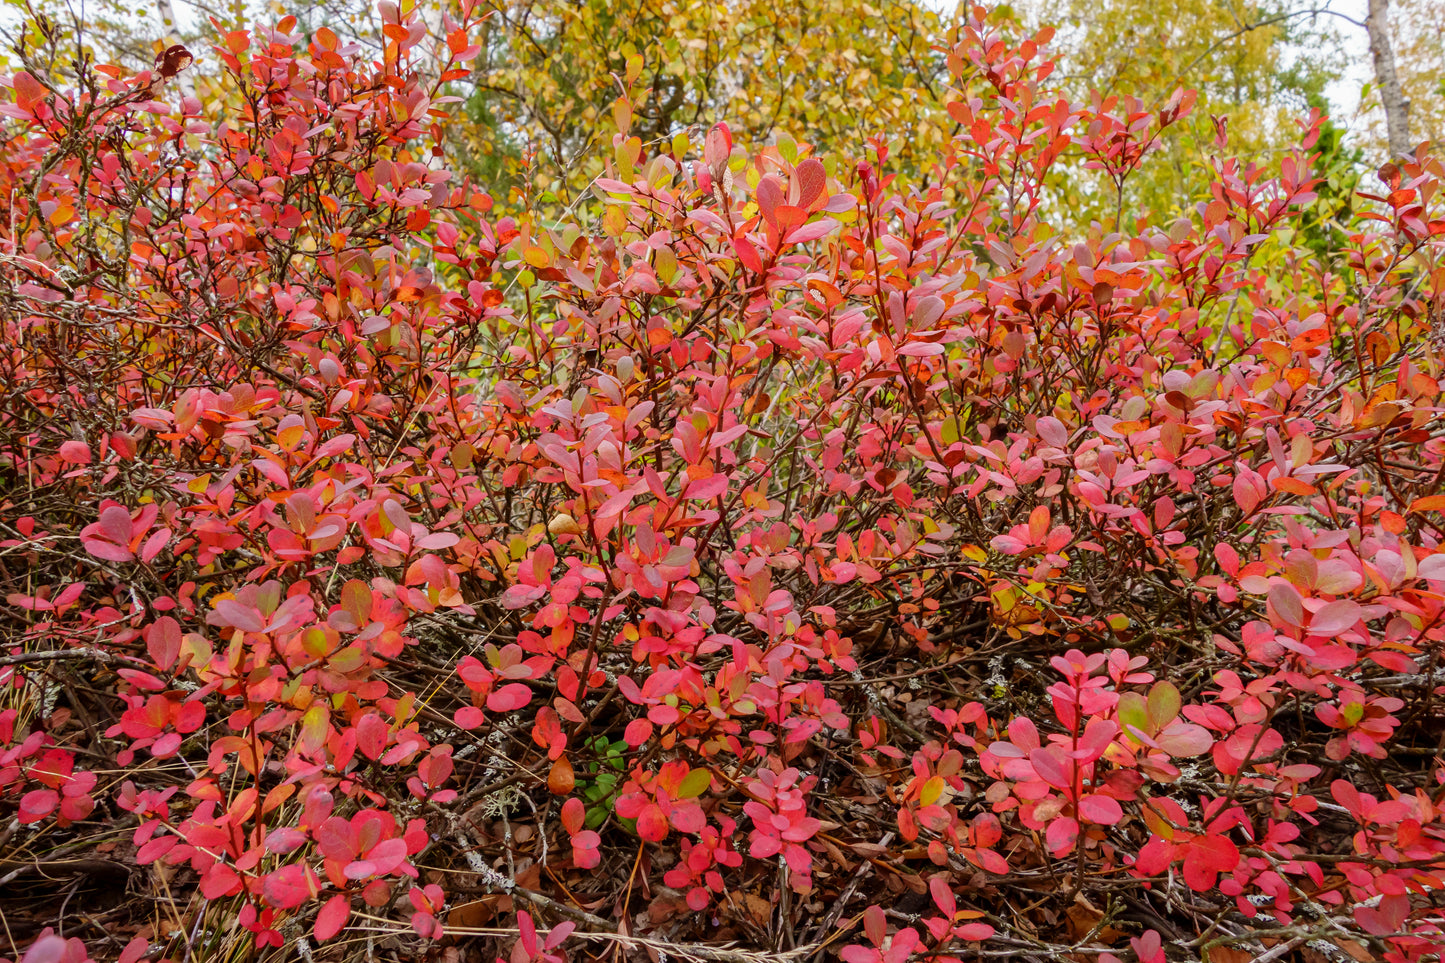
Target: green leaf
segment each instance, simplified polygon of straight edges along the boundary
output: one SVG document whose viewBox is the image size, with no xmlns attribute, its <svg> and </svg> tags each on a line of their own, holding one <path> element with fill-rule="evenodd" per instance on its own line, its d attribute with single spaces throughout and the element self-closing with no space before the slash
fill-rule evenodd
<svg viewBox="0 0 1445 963">
<path fill-rule="evenodd" d="M 697 797 L 707 790 L 711 782 L 711 775 L 708 769 L 694 769 L 680 783 L 677 798 L 682 799 L 689 799 Z"/>
<path fill-rule="evenodd" d="M 1162 730 L 1178 716 L 1182 703 L 1181 695 L 1177 687 L 1167 680 L 1156 683 L 1151 689 L 1148 698 L 1148 715 L 1154 733 Z"/>
<path fill-rule="evenodd" d="M 328 661 L 330 667 L 337 671 L 345 673 L 355 671 L 365 662 L 366 654 L 362 649 L 356 646 L 350 646 L 332 655 Z"/>
<path fill-rule="evenodd" d="M 1148 712 L 1145 698 L 1134 692 L 1127 692 L 1120 695 L 1117 707 L 1117 718 L 1126 735 L 1134 737 L 1134 730 L 1151 735 L 1148 719 Z"/>
</svg>

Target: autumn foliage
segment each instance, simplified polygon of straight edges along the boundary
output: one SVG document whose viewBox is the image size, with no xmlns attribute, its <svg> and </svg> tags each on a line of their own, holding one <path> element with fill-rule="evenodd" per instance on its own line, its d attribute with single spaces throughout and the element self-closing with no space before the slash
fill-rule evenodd
<svg viewBox="0 0 1445 963">
<path fill-rule="evenodd" d="M 566 222 L 495 211 L 487 189 L 448 171 L 446 131 L 484 12 L 470 0 L 432 27 L 383 1 L 385 50 L 373 60 L 326 30 L 298 37 L 293 19 L 221 34 L 195 55 L 228 93 L 213 111 L 180 85 L 192 53 L 173 50 L 140 75 L 80 62 L 70 74 L 23 68 L 0 80 L 0 321 L 0 595 L 0 888 L 23 882 L 46 908 L 9 937 L 26 963 L 104 959 L 596 959 L 951 961 L 991 955 L 1109 961 L 1436 958 L 1445 944 L 1445 666 L 1444 213 L 1441 160 L 1426 147 L 1380 171 L 1338 251 L 1309 246 L 1319 114 L 1301 120 L 1297 149 L 1262 162 L 1233 159 L 1223 130 L 1208 161 L 1211 189 L 1172 220 L 1131 216 L 1074 235 L 1052 185 L 1067 171 L 1096 170 L 1120 194 L 1194 102 L 1187 90 L 1159 105 L 1059 87 L 1046 44 L 975 7 L 939 40 L 954 131 L 919 179 L 897 177 L 881 138 L 828 157 L 784 135 L 767 144 L 734 141 L 726 124 L 643 142 L 628 129 L 636 75 L 621 77 L 607 167 Z M 120 879 L 130 898 L 94 908 L 68 874 L 76 861 Z"/>
</svg>

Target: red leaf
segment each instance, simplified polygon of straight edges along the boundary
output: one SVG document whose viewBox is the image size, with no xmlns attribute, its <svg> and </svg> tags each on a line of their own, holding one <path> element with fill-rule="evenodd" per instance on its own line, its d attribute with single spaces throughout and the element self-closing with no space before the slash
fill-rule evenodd
<svg viewBox="0 0 1445 963">
<path fill-rule="evenodd" d="M 776 175 L 768 174 L 759 181 L 756 191 L 756 197 L 758 209 L 768 223 L 776 228 L 777 223 L 776 210 L 784 201 L 783 189 Z"/>
<path fill-rule="evenodd" d="M 1356 908 L 1354 913 L 1356 920 L 1364 930 L 1372 935 L 1383 936 L 1404 930 L 1409 908 L 1408 896 L 1400 895 L 1389 895 L 1382 898 L 1377 907 L 1361 906 Z"/>
<path fill-rule="evenodd" d="M 389 727 L 379 714 L 372 712 L 362 716 L 355 726 L 357 737 L 357 747 L 367 759 L 374 761 L 379 758 L 385 750 L 389 736 Z"/>
<path fill-rule="evenodd" d="M 581 832 L 585 823 L 585 806 L 581 800 L 574 797 L 567 800 L 561 808 L 561 820 L 564 828 L 571 836 Z"/>
<path fill-rule="evenodd" d="M 1046 841 L 1053 855 L 1057 857 L 1066 855 L 1073 850 L 1079 834 L 1079 825 L 1075 819 L 1067 817 L 1058 817 L 1050 822 L 1046 830 Z"/>
<path fill-rule="evenodd" d="M 280 868 L 267 875 L 263 882 L 263 891 L 268 903 L 279 909 L 291 909 L 302 904 L 314 894 L 314 880 L 310 875 L 306 867 L 300 864 L 292 864 Z"/>
<path fill-rule="evenodd" d="M 201 893 L 208 901 L 235 894 L 241 890 L 242 882 L 238 873 L 228 865 L 222 864 L 216 864 L 201 876 L 199 887 Z"/>
<path fill-rule="evenodd" d="M 519 911 L 517 915 L 519 934 L 519 940 L 522 947 L 531 958 L 535 958 L 538 954 L 539 947 L 534 920 L 528 911 Z"/>
<path fill-rule="evenodd" d="M 886 936 L 886 919 L 882 908 L 876 905 L 869 905 L 863 913 L 864 930 L 867 937 L 875 946 L 881 946 Z"/>
<path fill-rule="evenodd" d="M 411 925 L 415 932 L 423 938 L 432 940 L 441 939 L 444 934 L 443 927 L 433 914 L 419 911 L 414 913 L 411 919 Z"/>
<path fill-rule="evenodd" d="M 951 889 L 947 874 L 940 873 L 933 876 L 929 881 L 929 889 L 936 906 L 948 917 L 952 918 L 957 909 L 956 901 Z"/>
<path fill-rule="evenodd" d="M 168 671 L 174 666 L 179 655 L 182 639 L 179 623 L 171 616 L 162 616 L 145 630 L 145 638 L 148 653 L 156 667 L 163 671 Z"/>
<path fill-rule="evenodd" d="M 755 247 L 752 243 L 739 234 L 732 239 L 739 261 L 749 270 L 755 273 L 762 273 L 763 265 Z"/>
<path fill-rule="evenodd" d="M 312 933 L 318 942 L 325 942 L 339 933 L 349 917 L 350 911 L 350 898 L 344 895 L 339 894 L 332 897 L 318 913 Z"/>
<path fill-rule="evenodd" d="M 151 534 L 142 547 L 140 554 L 142 561 L 149 563 L 154 560 L 169 542 L 172 536 L 171 530 L 167 528 L 162 528 Z"/>
<path fill-rule="evenodd" d="M 71 440 L 62 443 L 59 449 L 59 453 L 62 459 L 71 464 L 80 465 L 90 464 L 92 457 L 90 447 L 83 442 Z"/>
<path fill-rule="evenodd" d="M 1222 872 L 1233 870 L 1238 865 L 1239 853 L 1235 844 L 1222 835 L 1211 834 L 1195 838 L 1190 845 L 1192 851 L 1212 868 Z"/>
<path fill-rule="evenodd" d="M 807 209 L 822 195 L 826 184 L 826 173 L 823 163 L 816 158 L 809 158 L 799 163 L 795 171 L 795 176 L 799 190 L 798 206 Z"/>
<path fill-rule="evenodd" d="M 150 947 L 149 941 L 144 936 L 136 936 L 128 942 L 118 958 L 118 963 L 135 963 L 145 956 Z"/>
<path fill-rule="evenodd" d="M 623 737 L 629 748 L 636 748 L 646 742 L 651 737 L 653 726 L 648 719 L 634 719 L 625 728 Z"/>
<path fill-rule="evenodd" d="M 59 795 L 52 789 L 37 789 L 26 793 L 21 797 L 19 820 L 23 825 L 38 821 L 51 813 L 59 803 Z"/>
<path fill-rule="evenodd" d="M 663 840 L 668 834 L 668 821 L 661 808 L 654 804 L 646 804 L 637 817 L 636 826 L 639 837 L 644 840 L 654 842 Z"/>
<path fill-rule="evenodd" d="M 1301 627 L 1304 623 L 1304 610 L 1300 593 L 1292 586 L 1281 583 L 1276 583 L 1269 588 L 1268 599 L 1273 609 L 1285 623 L 1292 626 Z"/>
</svg>

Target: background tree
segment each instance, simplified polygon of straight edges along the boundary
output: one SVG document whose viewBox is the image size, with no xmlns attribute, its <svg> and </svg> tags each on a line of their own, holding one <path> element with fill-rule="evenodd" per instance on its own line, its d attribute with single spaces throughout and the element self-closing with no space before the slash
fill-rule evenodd
<svg viewBox="0 0 1445 963">
<path fill-rule="evenodd" d="M 1122 212 L 1127 217 L 1141 211 L 1163 216 L 1181 213 L 1200 197 L 1207 175 L 1207 158 L 1221 148 L 1215 142 L 1226 132 L 1230 152 L 1256 160 L 1280 150 L 1299 136 L 1295 120 L 1312 107 L 1324 107 L 1324 88 L 1339 70 L 1334 26 L 1293 0 L 1267 0 L 1263 3 L 1192 0 L 1164 4 L 1148 0 L 1026 0 L 1020 8 L 1031 22 L 1060 24 L 1055 43 L 1066 88 L 1080 93 L 1095 88 L 1106 96 L 1126 92 L 1138 98 L 1144 111 L 1155 109 L 1183 85 L 1198 92 L 1194 114 L 1165 132 L 1157 148 L 1169 159 L 1128 180 Z M 1120 212 L 1119 192 L 1096 176 L 1077 178 L 1064 203 L 1086 222 L 1092 217 L 1112 226 Z"/>
<path fill-rule="evenodd" d="M 822 0 L 806 3 L 739 0 L 722 4 L 706 0 L 498 0 L 473 76 L 467 111 L 475 126 L 456 135 L 465 157 L 478 158 L 506 151 L 522 163 L 506 165 L 514 178 L 525 169 L 530 191 L 550 191 L 566 202 L 600 169 L 600 157 L 610 155 L 609 133 L 618 129 L 609 113 L 623 85 L 633 92 L 630 117 L 622 126 L 648 144 L 725 121 L 740 139 L 761 144 L 780 134 L 802 138 L 825 150 L 856 146 L 877 133 L 895 141 L 896 155 L 905 166 L 939 147 L 950 128 L 939 98 L 947 77 L 941 55 L 932 47 L 946 24 L 939 12 L 913 0 Z"/>
<path fill-rule="evenodd" d="M 1402 106 L 1408 106 L 1403 120 L 1395 122 L 1396 136 L 1402 150 L 1412 151 L 1421 140 L 1429 140 L 1438 144 L 1445 135 L 1445 4 L 1438 0 L 1397 0 L 1389 6 L 1387 23 Z M 1389 135 L 1391 129 L 1389 111 L 1382 109 L 1367 127 L 1373 145 L 1381 152 L 1391 149 Z M 1386 91 L 1380 88 L 1376 93 L 1383 109 Z"/>
<path fill-rule="evenodd" d="M 1390 156 L 1396 158 L 1410 151 L 1409 121 L 1410 103 L 1405 97 L 1398 74 L 1390 20 L 1388 0 L 1368 0 L 1366 27 L 1376 86 L 1385 118 L 1387 142 Z"/>
</svg>

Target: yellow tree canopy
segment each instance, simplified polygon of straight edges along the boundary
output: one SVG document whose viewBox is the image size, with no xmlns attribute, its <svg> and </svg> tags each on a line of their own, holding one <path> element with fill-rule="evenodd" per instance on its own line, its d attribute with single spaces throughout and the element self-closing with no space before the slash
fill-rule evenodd
<svg viewBox="0 0 1445 963">
<path fill-rule="evenodd" d="M 483 54 L 475 64 L 476 92 L 468 105 L 473 127 L 451 132 L 454 144 L 479 157 L 511 149 L 530 174 L 527 190 L 566 198 L 600 169 L 600 158 L 613 154 L 608 138 L 619 129 L 610 111 L 625 86 L 631 91 L 630 133 L 648 143 L 725 120 L 743 143 L 762 144 L 784 133 L 827 149 L 858 153 L 869 136 L 881 135 L 893 141 L 893 155 L 903 163 L 936 151 L 953 127 L 942 105 L 948 75 L 942 54 L 933 48 L 948 26 L 939 11 L 911 0 L 811 0 L 807 4 L 751 0 L 497 0 Z"/>
<path fill-rule="evenodd" d="M 1158 110 L 1181 86 L 1199 92 L 1194 112 L 1166 133 L 1157 159 L 1145 165 L 1128 185 L 1123 208 L 1124 217 L 1147 210 L 1163 215 L 1182 212 L 1201 194 L 1206 159 L 1222 129 L 1229 137 L 1229 153 L 1255 158 L 1278 151 L 1299 138 L 1296 122 L 1314 106 L 1324 107 L 1323 92 L 1340 64 L 1330 60 L 1337 25 L 1293 3 L 1202 0 L 1024 0 L 1023 15 L 1032 22 L 1060 25 L 1053 44 L 1060 59 L 1064 87 L 1072 91 L 1095 89 L 1106 95 L 1125 91 L 1141 98 L 1144 110 Z M 1094 177 L 1079 177 L 1078 193 L 1069 199 L 1070 209 L 1112 224 L 1118 203 L 1113 190 L 1098 189 Z"/>
</svg>

